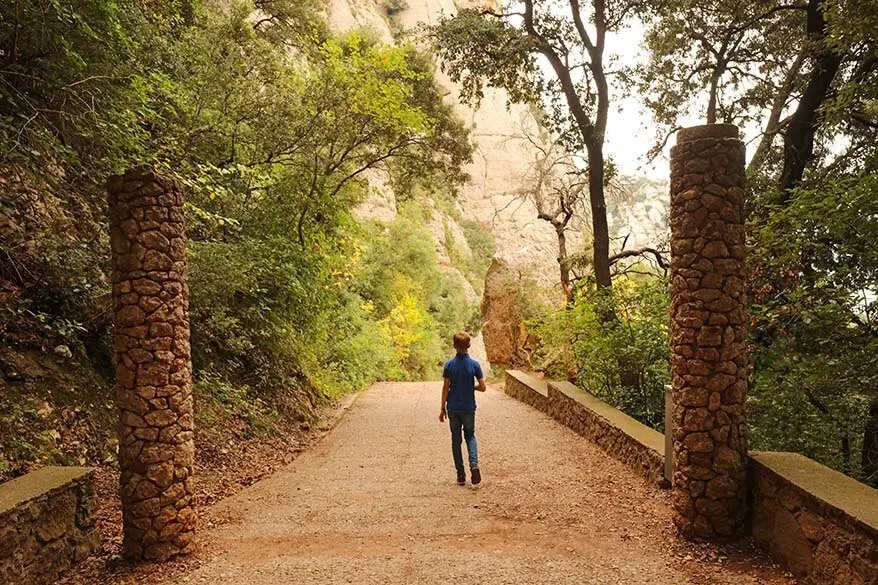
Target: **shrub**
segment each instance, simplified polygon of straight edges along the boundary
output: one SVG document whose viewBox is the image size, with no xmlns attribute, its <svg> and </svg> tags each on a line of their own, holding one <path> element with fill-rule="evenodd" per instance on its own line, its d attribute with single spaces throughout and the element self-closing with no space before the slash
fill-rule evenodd
<svg viewBox="0 0 878 585">
<path fill-rule="evenodd" d="M 549 375 L 564 378 L 573 370 L 578 384 L 593 394 L 650 426 L 663 429 L 664 385 L 670 383 L 670 361 L 668 341 L 668 292 L 666 279 L 652 278 L 640 281 L 619 278 L 611 291 L 591 291 L 582 293 L 571 307 L 558 309 L 534 321 L 535 332 L 541 342 L 538 357 L 550 361 Z M 607 323 L 603 318 L 610 310 L 615 314 L 616 320 Z"/>
</svg>

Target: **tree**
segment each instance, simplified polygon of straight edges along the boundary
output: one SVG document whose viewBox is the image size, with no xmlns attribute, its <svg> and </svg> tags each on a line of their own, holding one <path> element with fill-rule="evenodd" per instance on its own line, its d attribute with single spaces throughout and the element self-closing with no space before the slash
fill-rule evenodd
<svg viewBox="0 0 878 585">
<path fill-rule="evenodd" d="M 642 93 L 660 122 L 671 124 L 684 113 L 691 113 L 692 100 L 706 94 L 699 104 L 707 124 L 716 123 L 718 119 L 728 122 L 739 121 L 755 104 L 763 108 L 777 91 L 789 65 L 790 56 L 796 52 L 796 43 L 789 42 L 795 18 L 789 13 L 802 9 L 798 5 L 779 2 L 742 2 L 734 0 L 715 0 L 711 2 L 696 2 L 684 0 L 661 4 L 648 26 L 645 43 L 650 52 L 650 59 L 638 69 Z"/>
<path fill-rule="evenodd" d="M 398 195 L 405 188 L 431 195 L 438 184 L 448 194 L 460 183 L 471 148 L 464 125 L 455 117 L 434 82 L 432 61 L 409 45 L 385 46 L 366 33 L 332 36 L 322 18 L 322 0 L 262 0 L 215 3 L 184 0 L 15 0 L 0 3 L 0 172 L 11 197 L 0 197 L 0 287 L 7 302 L 0 303 L 0 330 L 30 333 L 27 342 L 50 348 L 63 343 L 98 367 L 107 344 L 108 252 L 104 182 L 108 173 L 145 163 L 185 184 L 191 293 L 191 320 L 196 378 L 211 404 L 231 404 L 226 388 L 235 387 L 235 402 L 262 412 L 259 403 L 287 415 L 306 416 L 322 397 L 362 387 L 381 377 L 423 374 L 435 365 L 441 332 L 462 327 L 465 317 L 461 283 L 450 279 L 431 284 L 442 275 L 435 265 L 415 282 L 432 294 L 412 295 L 425 338 L 399 373 L 393 345 L 380 326 L 390 313 L 376 314 L 374 299 L 392 295 L 390 280 L 378 283 L 377 290 L 357 290 L 357 284 L 369 270 L 362 261 L 375 236 L 352 213 L 371 187 L 365 177 L 373 171 L 389 176 Z M 88 410 L 87 390 L 68 394 Z M 47 430 L 48 418 L 26 430 L 35 436 Z"/>
<path fill-rule="evenodd" d="M 864 129 L 870 134 L 878 128 L 875 117 L 865 105 L 873 94 L 874 78 L 876 64 L 874 36 L 868 32 L 868 22 L 878 14 L 878 3 L 841 0 L 776 1 L 755 3 L 730 0 L 695 1 L 685 0 L 662 4 L 648 25 L 646 39 L 651 59 L 635 71 L 641 92 L 647 95 L 646 103 L 666 132 L 655 151 L 659 151 L 682 117 L 690 113 L 692 99 L 697 100 L 708 124 L 721 120 L 744 127 L 757 124 L 763 129 L 747 170 L 753 180 L 761 174 L 772 174 L 776 194 L 782 201 L 799 185 L 809 164 L 825 157 L 842 159 L 838 152 L 833 156 L 826 149 L 841 132 L 853 138 Z M 830 133 L 821 132 L 832 117 L 838 122 Z M 776 152 L 774 142 L 779 135 L 783 140 L 782 151 Z"/>
<path fill-rule="evenodd" d="M 770 115 L 764 125 L 763 137 L 754 160 L 762 160 L 770 140 L 780 129 L 780 117 L 789 104 L 803 65 L 802 35 L 797 26 L 805 7 L 792 1 L 742 2 L 735 0 L 713 0 L 709 2 L 684 0 L 662 3 L 648 21 L 645 42 L 650 58 L 634 70 L 640 91 L 656 119 L 665 129 L 653 154 L 658 153 L 678 126 L 680 118 L 692 115 L 693 102 L 707 125 L 720 121 L 745 126 L 754 122 L 762 124 L 765 111 L 770 109 Z"/>
<path fill-rule="evenodd" d="M 811 72 L 803 89 L 796 109 L 790 117 L 784 136 L 783 163 L 779 181 L 779 188 L 782 203 L 790 198 L 791 190 L 800 184 L 806 167 L 813 157 L 814 149 L 814 137 L 819 125 L 818 118 L 819 109 L 829 96 L 830 89 L 842 63 L 843 53 L 827 43 L 828 24 L 825 12 L 825 2 L 818 0 L 808 0 L 806 23 L 806 32 L 810 47 Z"/>
<path fill-rule="evenodd" d="M 254 386 L 273 388 L 287 377 L 322 369 L 319 360 L 328 357 L 311 348 L 298 353 L 306 337 L 324 340 L 330 329 L 326 319 L 339 306 L 339 320 L 360 324 L 367 316 L 379 323 L 391 309 L 363 316 L 362 304 L 381 305 L 384 295 L 391 299 L 391 278 L 370 290 L 357 290 L 355 278 L 369 275 L 359 262 L 362 235 L 350 211 L 367 194 L 367 173 L 379 170 L 397 183 L 436 182 L 453 187 L 465 177 L 460 169 L 471 153 L 466 130 L 443 100 L 433 80 L 431 63 L 410 46 L 388 46 L 358 32 L 314 42 L 303 55 L 288 53 L 289 38 L 263 25 L 254 27 L 251 6 L 238 4 L 228 11 L 210 13 L 204 27 L 193 30 L 183 39 L 180 70 L 187 73 L 189 81 L 174 94 L 180 105 L 172 111 L 182 123 L 170 125 L 157 154 L 190 188 L 189 206 L 199 220 L 193 228 L 193 334 L 199 339 L 200 359 L 209 359 L 247 377 Z M 424 312 L 432 294 L 409 298 Z M 313 345 L 339 346 L 331 339 Z M 433 328 L 425 328 L 426 337 L 437 336 Z"/>
<path fill-rule="evenodd" d="M 649 25 L 650 67 L 641 70 L 641 89 L 655 92 L 649 104 L 665 128 L 675 128 L 690 97 L 695 96 L 708 122 L 723 120 L 747 127 L 757 124 L 763 129 L 748 168 L 751 192 L 749 250 L 752 354 L 752 436 L 756 447 L 798 451 L 866 480 L 875 455 L 876 410 L 869 407 L 875 392 L 874 258 L 869 243 L 876 235 L 875 192 L 878 80 L 874 26 L 878 3 L 841 0 L 752 3 L 717 0 L 702 2 L 687 0 L 667 4 Z"/>
<path fill-rule="evenodd" d="M 560 283 L 568 306 L 574 302 L 576 282 L 582 279 L 576 272 L 576 268 L 591 267 L 590 262 L 583 262 L 585 254 L 569 251 L 567 237 L 570 230 L 577 229 L 590 218 L 586 191 L 588 182 L 581 159 L 569 153 L 543 129 L 537 137 L 524 130 L 525 138 L 537 154 L 535 164 L 530 168 L 525 187 L 520 191 L 520 195 L 532 202 L 536 209 L 538 218 L 550 224 L 556 232 L 558 244 L 558 256 Z M 648 260 L 653 267 L 667 272 L 669 265 L 666 252 L 651 246 L 644 246 L 632 249 L 625 249 L 629 238 L 625 237 L 622 242 L 621 249 L 610 256 L 608 262 L 612 270 L 612 279 L 636 270 L 641 260 Z M 617 207 L 635 192 L 637 182 L 628 177 L 616 176 L 606 184 L 607 202 Z"/>
<path fill-rule="evenodd" d="M 472 101 L 480 99 L 484 85 L 506 89 L 512 101 L 545 104 L 551 129 L 570 152 L 584 152 L 587 160 L 588 191 L 593 235 L 593 263 L 596 283 L 599 288 L 611 287 L 610 251 L 605 194 L 606 174 L 604 148 L 611 94 L 608 74 L 605 68 L 605 46 L 607 33 L 617 30 L 643 7 L 641 2 L 594 0 L 586 9 L 580 1 L 520 0 L 505 5 L 503 11 L 464 9 L 429 28 L 430 37 L 445 69 L 454 81 L 462 84 L 462 98 Z M 546 75 L 540 65 L 547 62 L 551 73 Z"/>
<path fill-rule="evenodd" d="M 525 131 L 525 138 L 537 154 L 537 159 L 529 171 L 526 185 L 520 192 L 521 196 L 531 201 L 537 210 L 537 218 L 551 224 L 557 236 L 560 284 L 568 305 L 574 301 L 574 290 L 571 275 L 570 255 L 567 244 L 567 234 L 577 223 L 588 219 L 588 212 L 585 206 L 587 197 L 586 189 L 588 184 L 582 165 L 577 165 L 574 157 L 567 152 L 558 142 L 551 139 L 542 127 L 538 137 Z"/>
<path fill-rule="evenodd" d="M 878 288 L 878 256 L 873 243 L 878 236 L 878 175 L 873 168 L 858 176 L 830 180 L 798 190 L 786 204 L 775 203 L 766 219 L 751 227 L 756 245 L 750 247 L 750 278 L 754 381 L 752 391 L 755 447 L 799 451 L 866 480 L 869 474 L 869 462 L 875 461 L 875 418 L 871 404 L 878 395 L 878 307 L 874 293 Z"/>
</svg>

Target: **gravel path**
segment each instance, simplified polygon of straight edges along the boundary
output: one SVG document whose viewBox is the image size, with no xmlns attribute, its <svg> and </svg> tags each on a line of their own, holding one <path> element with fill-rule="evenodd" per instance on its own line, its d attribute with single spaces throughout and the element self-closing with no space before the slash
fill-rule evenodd
<svg viewBox="0 0 878 585">
<path fill-rule="evenodd" d="M 215 526 L 201 529 L 200 538 L 206 545 L 194 570 L 172 582 L 251 585 L 333 583 L 382 584 L 474 583 L 478 584 L 727 583 L 793 583 L 790 579 L 746 547 L 721 549 L 685 544 L 675 537 L 671 524 L 668 493 L 653 488 L 584 439 L 536 411 L 502 394 L 495 386 L 479 398 L 477 429 L 484 482 L 477 488 L 456 486 L 447 425 L 438 423 L 439 383 L 407 384 L 379 384 L 363 394 L 336 429 L 287 468 L 216 505 L 209 515 Z"/>
</svg>

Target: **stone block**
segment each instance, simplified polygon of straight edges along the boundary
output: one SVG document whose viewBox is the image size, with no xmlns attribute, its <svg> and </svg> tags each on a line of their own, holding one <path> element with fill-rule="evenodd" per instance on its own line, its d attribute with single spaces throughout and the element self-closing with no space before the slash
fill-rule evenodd
<svg viewBox="0 0 878 585">
<path fill-rule="evenodd" d="M 754 509 L 752 525 L 754 538 L 771 553 L 774 558 L 810 585 L 848 584 L 874 584 L 878 578 L 878 498 L 878 491 L 797 454 L 759 452 L 750 455 L 750 473 Z"/>
<path fill-rule="evenodd" d="M 91 470 L 83 468 L 46 467 L 0 485 L 0 583 L 31 583 L 37 585 L 47 585 L 55 582 L 73 563 L 81 561 L 99 547 L 99 536 L 95 527 L 91 485 L 92 479 Z"/>
<path fill-rule="evenodd" d="M 810 572 L 814 558 L 810 543 L 793 515 L 787 509 L 779 508 L 775 515 L 775 523 L 770 548 L 773 555 L 777 558 L 794 574 L 799 577 L 804 577 Z"/>
</svg>

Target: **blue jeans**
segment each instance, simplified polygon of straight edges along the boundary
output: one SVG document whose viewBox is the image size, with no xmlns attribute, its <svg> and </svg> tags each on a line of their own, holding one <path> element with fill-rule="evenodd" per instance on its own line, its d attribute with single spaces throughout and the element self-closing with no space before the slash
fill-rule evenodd
<svg viewBox="0 0 878 585">
<path fill-rule="evenodd" d="M 458 475 L 464 475 L 465 472 L 461 447 L 462 439 L 466 440 L 470 469 L 478 468 L 478 450 L 477 441 L 475 435 L 475 412 L 447 412 L 451 431 L 452 447 L 452 451 L 454 462 Z"/>
</svg>

